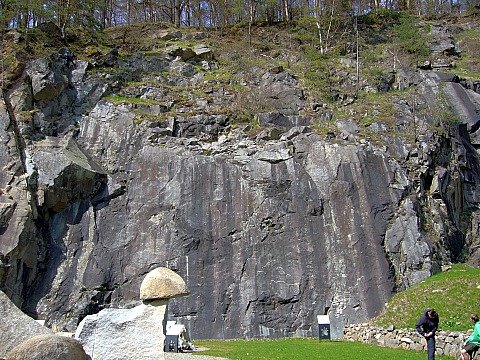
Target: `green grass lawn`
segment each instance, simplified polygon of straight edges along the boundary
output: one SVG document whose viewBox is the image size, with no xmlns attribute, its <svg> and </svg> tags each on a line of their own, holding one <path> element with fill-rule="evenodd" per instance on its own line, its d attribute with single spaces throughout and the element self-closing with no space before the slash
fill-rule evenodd
<svg viewBox="0 0 480 360">
<path fill-rule="evenodd" d="M 427 279 L 418 285 L 397 294 L 389 301 L 385 312 L 374 321 L 376 325 L 385 327 L 392 324 L 397 328 L 408 328 L 413 329 L 424 309 L 428 307 L 437 309 L 440 319 L 439 330 L 465 331 L 473 328 L 469 318 L 472 313 L 480 314 L 480 269 L 461 264 L 456 264 L 448 271 L 437 274 Z"/>
<path fill-rule="evenodd" d="M 294 339 L 264 340 L 220 340 L 194 341 L 195 345 L 207 348 L 210 350 L 195 353 L 199 355 L 219 356 L 230 359 L 261 360 L 281 359 L 290 360 L 304 360 L 317 359 L 342 360 L 346 359 L 361 360 L 389 359 L 402 360 L 425 360 L 427 356 L 426 352 L 420 352 L 407 350 L 386 348 L 355 342 L 331 341 L 327 341 L 308 338 L 296 338 Z M 455 358 L 444 356 L 437 356 L 436 360 L 451 360 Z"/>
</svg>

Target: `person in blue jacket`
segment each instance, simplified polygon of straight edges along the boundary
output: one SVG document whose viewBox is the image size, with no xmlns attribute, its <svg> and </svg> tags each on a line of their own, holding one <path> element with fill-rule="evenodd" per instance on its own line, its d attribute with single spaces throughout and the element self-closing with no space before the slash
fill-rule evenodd
<svg viewBox="0 0 480 360">
<path fill-rule="evenodd" d="M 473 332 L 466 340 L 464 345 L 461 350 L 461 354 L 462 360 L 469 360 L 472 358 L 472 354 L 477 351 L 480 347 L 480 323 L 478 315 L 472 313 L 470 319 L 474 324 Z"/>
<path fill-rule="evenodd" d="M 438 328 L 439 321 L 439 317 L 436 311 L 432 309 L 427 308 L 422 316 L 419 320 L 416 325 L 417 332 L 425 338 L 427 342 L 428 360 L 435 360 L 435 334 Z"/>
</svg>

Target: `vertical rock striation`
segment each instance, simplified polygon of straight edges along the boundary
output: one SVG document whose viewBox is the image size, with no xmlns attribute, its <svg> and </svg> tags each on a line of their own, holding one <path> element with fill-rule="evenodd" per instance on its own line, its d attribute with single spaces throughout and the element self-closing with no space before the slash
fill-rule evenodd
<svg viewBox="0 0 480 360">
<path fill-rule="evenodd" d="M 360 322 L 378 314 L 395 290 L 405 288 L 429 276 L 447 262 L 457 260 L 478 241 L 476 226 L 478 219 L 478 156 L 469 138 L 478 128 L 461 126 L 449 133 L 436 134 L 426 130 L 430 118 L 422 118 L 405 104 L 400 104 L 404 113 L 399 129 L 410 119 L 419 130 L 412 145 L 396 137 L 381 147 L 357 137 L 358 127 L 343 123 L 341 138 L 330 141 L 309 130 L 315 119 L 297 114 L 306 101 L 296 78 L 277 68 L 254 81 L 255 91 L 275 95 L 268 101 L 273 110 L 258 115 L 263 125 L 270 129 L 254 139 L 246 135 L 248 128 L 231 128 L 228 114 L 189 115 L 187 106 L 170 97 L 164 83 L 196 87 L 202 80 L 195 67 L 178 59 L 138 56 L 125 60 L 115 59 L 109 67 L 122 60 L 131 81 L 171 69 L 169 81 L 156 74 L 148 78 L 149 85 L 123 89 L 123 93 L 163 103 L 140 108 L 158 116 L 177 106 L 180 115 L 156 121 L 138 121 L 138 105 L 126 102 L 117 103 L 102 96 L 122 88 L 121 77 L 90 75 L 85 62 L 74 60 L 67 50 L 29 67 L 19 86 L 0 103 L 0 164 L 5 171 L 0 175 L 0 281 L 7 294 L 26 311 L 44 319 L 54 328 L 73 330 L 84 317 L 111 305 L 135 305 L 140 280 L 150 269 L 160 266 L 172 268 L 184 278 L 192 295 L 187 298 L 173 300 L 169 306 L 170 315 L 184 322 L 194 338 L 316 336 L 316 315 L 330 313 L 333 337 L 341 336 L 344 324 Z M 209 101 L 189 95 L 192 110 L 208 112 L 210 106 L 233 105 L 232 93 L 211 88 Z M 439 79 L 425 73 L 419 87 L 418 102 L 434 105 L 440 91 Z M 6 107 L 14 102 L 27 118 L 23 121 Z"/>
</svg>

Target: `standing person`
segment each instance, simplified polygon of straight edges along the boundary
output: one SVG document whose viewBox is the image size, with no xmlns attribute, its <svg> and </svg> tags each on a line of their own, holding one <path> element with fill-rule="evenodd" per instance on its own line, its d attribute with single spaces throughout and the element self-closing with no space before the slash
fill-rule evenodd
<svg viewBox="0 0 480 360">
<path fill-rule="evenodd" d="M 433 309 L 429 309 L 427 308 L 422 316 L 416 324 L 416 328 L 417 332 L 425 338 L 427 342 L 428 360 L 435 360 L 435 334 L 438 328 L 439 318 L 437 312 Z"/>
<path fill-rule="evenodd" d="M 480 323 L 479 318 L 477 314 L 471 314 L 470 320 L 474 323 L 473 332 L 466 340 L 464 345 L 461 350 L 461 354 L 462 360 L 471 360 L 472 354 L 480 348 Z"/>
</svg>

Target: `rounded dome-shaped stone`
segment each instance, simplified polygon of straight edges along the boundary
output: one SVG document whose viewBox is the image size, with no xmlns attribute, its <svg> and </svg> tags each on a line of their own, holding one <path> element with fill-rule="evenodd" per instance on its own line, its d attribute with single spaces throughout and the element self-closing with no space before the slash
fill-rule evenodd
<svg viewBox="0 0 480 360">
<path fill-rule="evenodd" d="M 32 337 L 14 347 L 6 356 L 6 360 L 43 360 L 47 359 L 52 360 L 62 360 L 66 359 L 73 360 L 86 360 L 86 354 L 81 344 L 73 338 L 50 334 L 52 335 L 40 335 Z"/>
<path fill-rule="evenodd" d="M 142 282 L 140 289 L 140 300 L 166 299 L 188 295 L 189 292 L 185 282 L 178 274 L 167 268 L 163 267 L 159 267 L 151 271 L 147 274 Z"/>
</svg>

